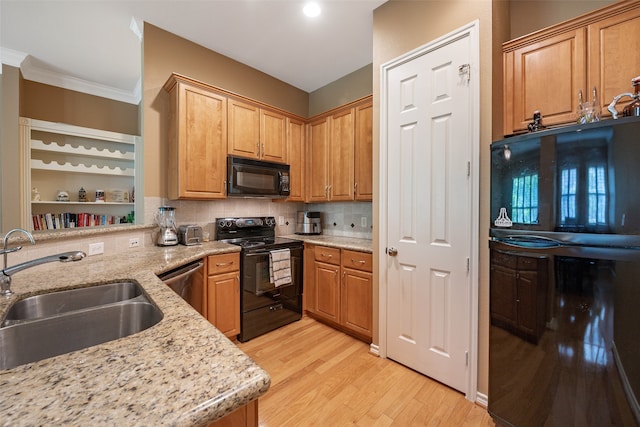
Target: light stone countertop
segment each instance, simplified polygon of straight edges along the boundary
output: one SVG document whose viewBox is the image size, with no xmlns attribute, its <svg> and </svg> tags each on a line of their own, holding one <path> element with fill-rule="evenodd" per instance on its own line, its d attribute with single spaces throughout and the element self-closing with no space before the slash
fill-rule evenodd
<svg viewBox="0 0 640 427">
<path fill-rule="evenodd" d="M 131 279 L 141 284 L 149 296 L 163 312 L 164 318 L 155 326 L 125 338 L 0 372 L 0 420 L 2 425 L 160 425 L 191 426 L 207 425 L 264 394 L 270 386 L 270 376 L 221 333 L 158 279 L 155 275 L 210 255 L 239 251 L 239 247 L 218 242 L 209 242 L 199 246 L 148 247 L 130 250 L 116 255 L 89 257 L 77 263 L 50 263 L 19 272 L 13 278 L 12 289 L 17 293 L 10 298 L 0 298 L 0 320 L 13 302 L 26 296 L 57 290 Z M 372 240 L 325 235 L 288 235 L 282 236 L 314 244 L 372 253 Z"/>
<path fill-rule="evenodd" d="M 307 243 L 324 246 L 350 250 L 371 253 L 373 253 L 373 244 L 372 240 L 339 236 L 323 235 L 298 235 L 294 234 L 292 235 L 281 236 L 284 237 L 294 239 L 301 240 Z"/>
<path fill-rule="evenodd" d="M 0 424 L 13 426 L 54 425 L 200 426 L 207 425 L 264 394 L 270 386 L 270 377 L 266 372 L 154 275 L 209 255 L 239 251 L 239 247 L 218 242 L 209 242 L 198 246 L 148 247 L 134 249 L 115 255 L 98 255 L 73 263 L 52 263 L 34 267 L 15 274 L 12 287 L 16 294 L 8 298 L 0 298 L 0 319 L 4 318 L 7 308 L 16 300 L 26 296 L 60 289 L 125 280 L 136 280 L 164 314 L 163 319 L 151 328 L 127 337 L 63 355 L 0 371 Z"/>
</svg>

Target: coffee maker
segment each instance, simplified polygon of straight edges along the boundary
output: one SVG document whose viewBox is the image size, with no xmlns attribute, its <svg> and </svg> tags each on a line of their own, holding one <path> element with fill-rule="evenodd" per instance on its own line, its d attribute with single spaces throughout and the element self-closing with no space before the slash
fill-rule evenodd
<svg viewBox="0 0 640 427">
<path fill-rule="evenodd" d="M 296 229 L 295 234 L 305 235 L 318 235 L 322 233 L 321 216 L 321 212 L 307 211 L 298 211 L 297 216 Z"/>
<path fill-rule="evenodd" d="M 177 230 L 175 224 L 175 207 L 164 206 L 159 208 L 159 211 L 156 215 L 156 222 L 160 227 L 160 231 L 157 238 L 156 245 L 161 246 L 170 246 L 178 244 L 178 239 Z"/>
</svg>

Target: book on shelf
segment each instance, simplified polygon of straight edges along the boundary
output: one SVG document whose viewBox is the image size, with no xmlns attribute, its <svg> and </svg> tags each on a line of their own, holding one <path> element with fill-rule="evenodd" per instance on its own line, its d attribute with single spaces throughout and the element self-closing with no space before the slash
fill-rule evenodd
<svg viewBox="0 0 640 427">
<path fill-rule="evenodd" d="M 68 212 L 64 213 L 54 213 L 32 214 L 33 231 L 48 230 L 65 229 L 83 227 L 89 227 L 104 226 L 116 224 L 127 223 L 126 219 L 120 216 L 85 213 L 75 213 Z"/>
</svg>

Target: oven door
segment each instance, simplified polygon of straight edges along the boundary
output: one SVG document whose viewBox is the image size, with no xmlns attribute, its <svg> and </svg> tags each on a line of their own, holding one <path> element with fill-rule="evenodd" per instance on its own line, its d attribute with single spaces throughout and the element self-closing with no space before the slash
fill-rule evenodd
<svg viewBox="0 0 640 427">
<path fill-rule="evenodd" d="M 260 295 L 277 290 L 282 291 L 286 288 L 295 288 L 293 289 L 287 289 L 287 293 L 291 293 L 295 295 L 302 293 L 302 279 L 303 247 L 291 248 L 291 270 L 292 283 L 277 287 L 270 282 L 269 271 L 269 250 L 254 252 L 243 253 L 242 260 L 242 284 L 244 291 L 249 292 L 256 295 Z"/>
</svg>

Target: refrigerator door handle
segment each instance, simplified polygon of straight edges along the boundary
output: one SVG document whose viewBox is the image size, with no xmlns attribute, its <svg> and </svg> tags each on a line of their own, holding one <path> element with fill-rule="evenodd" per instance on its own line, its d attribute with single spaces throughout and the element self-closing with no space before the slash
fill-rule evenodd
<svg viewBox="0 0 640 427">
<path fill-rule="evenodd" d="M 553 248 L 567 246 L 562 242 L 548 237 L 529 235 L 510 235 L 502 237 L 494 237 L 493 240 L 509 246 L 520 248 L 538 248 L 536 249 Z"/>
</svg>

